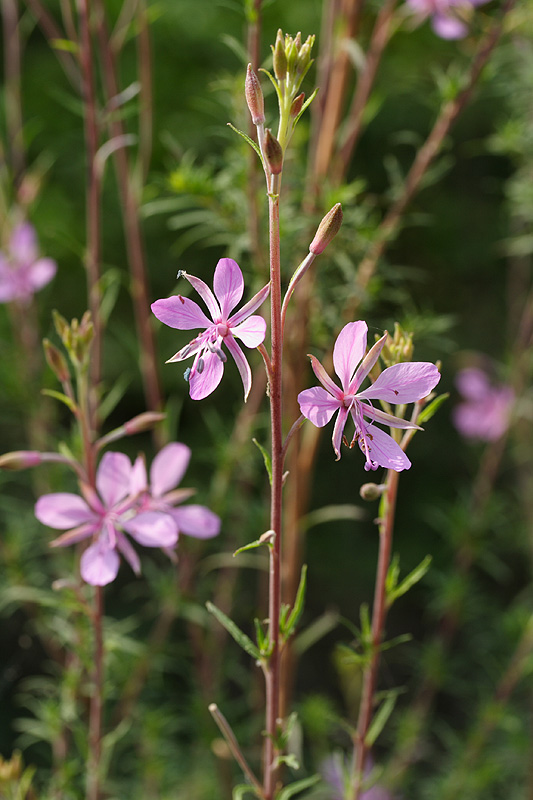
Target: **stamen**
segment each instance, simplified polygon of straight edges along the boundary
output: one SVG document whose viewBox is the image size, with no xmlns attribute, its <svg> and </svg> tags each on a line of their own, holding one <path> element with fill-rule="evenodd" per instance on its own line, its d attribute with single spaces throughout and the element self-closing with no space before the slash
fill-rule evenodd
<svg viewBox="0 0 533 800">
<path fill-rule="evenodd" d="M 197 373 L 200 374 L 203 372 L 204 366 L 204 360 L 200 357 L 197 362 L 196 369 Z"/>
<path fill-rule="evenodd" d="M 189 366 L 185 371 L 183 376 L 186 382 L 188 382 L 190 377 L 191 369 Z"/>
</svg>

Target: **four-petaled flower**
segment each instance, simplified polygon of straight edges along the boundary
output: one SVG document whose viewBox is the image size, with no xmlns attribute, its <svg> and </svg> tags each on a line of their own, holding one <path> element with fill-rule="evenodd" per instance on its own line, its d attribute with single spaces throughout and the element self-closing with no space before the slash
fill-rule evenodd
<svg viewBox="0 0 533 800">
<path fill-rule="evenodd" d="M 18 301 L 22 303 L 28 303 L 31 299 L 33 294 L 50 282 L 55 275 L 57 267 L 55 262 L 48 258 L 39 258 L 35 229 L 28 223 L 20 223 L 13 229 L 10 239 L 7 253 L 0 252 L 0 302 Z"/>
<path fill-rule="evenodd" d="M 366 458 L 365 470 L 376 469 L 381 466 L 398 471 L 411 467 L 410 461 L 395 440 L 373 423 L 379 422 L 395 428 L 412 428 L 416 425 L 373 407 L 369 401 L 380 400 L 390 403 L 399 404 L 414 402 L 427 396 L 439 381 L 440 375 L 435 364 L 423 362 L 399 363 L 385 369 L 371 386 L 363 391 L 359 391 L 360 386 L 376 362 L 386 341 L 387 333 L 365 354 L 368 328 L 365 322 L 359 321 L 347 324 L 341 331 L 334 346 L 333 359 L 335 371 L 341 382 L 341 388 L 331 379 L 322 365 L 314 356 L 310 356 L 313 370 L 322 386 L 305 390 L 297 396 L 302 414 L 317 427 L 325 426 L 337 411 L 332 440 L 337 460 L 341 457 L 340 449 L 344 428 L 350 414 L 355 425 L 355 432 L 350 447 L 357 441 Z"/>
<path fill-rule="evenodd" d="M 243 382 L 245 401 L 249 393 L 251 385 L 251 370 L 244 354 L 236 339 L 240 339 L 248 348 L 255 348 L 263 342 L 266 330 L 266 321 L 260 316 L 251 314 L 264 302 L 269 292 L 269 283 L 262 289 L 235 314 L 229 316 L 243 296 L 244 282 L 241 270 L 235 261 L 229 258 L 223 258 L 218 262 L 214 275 L 214 292 L 200 279 L 181 271 L 177 274 L 186 278 L 203 299 L 211 316 L 211 320 L 207 317 L 197 303 L 180 295 L 155 301 L 151 307 L 154 314 L 164 324 L 180 330 L 203 329 L 201 333 L 166 362 L 178 362 L 195 355 L 192 367 L 186 370 L 185 376 L 189 383 L 191 398 L 197 400 L 204 398 L 213 392 L 221 381 L 227 356 L 222 348 L 223 343 L 234 358 Z"/>
<path fill-rule="evenodd" d="M 140 456 L 134 462 L 132 488 L 134 493 L 139 495 L 140 510 L 162 512 L 169 515 L 176 525 L 177 535 L 181 533 L 200 539 L 207 539 L 217 536 L 220 531 L 220 518 L 208 508 L 195 504 L 179 505 L 194 493 L 194 489 L 176 489 L 187 469 L 191 454 L 190 448 L 181 443 L 175 442 L 165 446 L 154 458 L 150 470 L 150 484 L 148 480 L 144 458 Z"/>
<path fill-rule="evenodd" d="M 461 11 L 468 11 L 469 7 L 481 5 L 489 0 L 407 0 L 408 7 L 423 20 L 430 17 L 433 30 L 440 38 L 453 40 L 465 37 L 468 32 L 468 27 L 461 17 Z"/>
<path fill-rule="evenodd" d="M 501 437 L 508 427 L 510 423 L 511 412 L 515 397 L 513 389 L 507 385 L 491 385 L 487 375 L 484 371 L 478 368 L 466 368 L 457 373 L 456 384 L 465 401 L 455 408 L 453 416 L 454 422 L 458 430 L 464 437 L 488 441 L 494 441 Z"/>
</svg>

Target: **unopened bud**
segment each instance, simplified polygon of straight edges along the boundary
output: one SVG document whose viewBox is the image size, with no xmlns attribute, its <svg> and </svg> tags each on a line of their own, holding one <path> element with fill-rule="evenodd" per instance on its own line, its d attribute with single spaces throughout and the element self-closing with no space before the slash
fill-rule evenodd
<svg viewBox="0 0 533 800">
<path fill-rule="evenodd" d="M 70 327 L 67 321 L 57 310 L 53 310 L 52 315 L 55 329 L 58 335 L 61 339 L 64 345 L 68 347 L 70 343 Z"/>
<path fill-rule="evenodd" d="M 290 116 L 295 119 L 301 112 L 304 103 L 305 97 L 305 93 L 302 93 L 295 98 L 292 103 L 290 110 Z"/>
<path fill-rule="evenodd" d="M 46 361 L 60 382 L 64 383 L 69 380 L 70 376 L 67 362 L 63 354 L 60 350 L 47 339 L 43 339 L 43 345 Z"/>
<path fill-rule="evenodd" d="M 291 37 L 287 37 L 286 46 L 287 69 L 289 76 L 293 75 L 295 68 L 298 56 L 299 47 L 296 43 Z"/>
<path fill-rule="evenodd" d="M 255 73 L 252 68 L 251 64 L 248 64 L 247 72 L 245 82 L 245 95 L 247 104 L 251 114 L 253 124 L 258 125 L 263 124 L 265 120 L 264 107 L 264 99 L 260 83 Z"/>
<path fill-rule="evenodd" d="M 285 50 L 285 45 L 282 31 L 279 29 L 277 33 L 276 42 L 274 46 L 271 46 L 273 53 L 273 67 L 276 78 L 280 81 L 284 81 L 287 73 L 287 58 Z"/>
<path fill-rule="evenodd" d="M 300 49 L 296 65 L 296 70 L 299 75 L 303 75 L 310 63 L 311 59 L 311 47 L 307 41 Z"/>
<path fill-rule="evenodd" d="M 0 456 L 0 469 L 16 471 L 36 466 L 42 463 L 42 454 L 37 451 L 13 451 Z"/>
<path fill-rule="evenodd" d="M 366 483 L 361 486 L 359 492 L 362 499 L 366 501 L 374 501 L 380 498 L 385 488 L 385 484 L 379 485 L 372 483 Z"/>
<path fill-rule="evenodd" d="M 341 204 L 337 203 L 323 218 L 318 228 L 314 238 L 309 248 L 310 252 L 316 255 L 321 254 L 336 235 L 341 227 L 343 216 Z"/>
<path fill-rule="evenodd" d="M 272 174 L 277 174 L 281 173 L 283 165 L 283 153 L 282 148 L 278 140 L 271 133 L 270 129 L 266 129 L 264 143 L 264 152 L 266 161 L 269 169 Z"/>
<path fill-rule="evenodd" d="M 157 423 L 165 419 L 165 414 L 161 412 L 144 412 L 124 423 L 123 427 L 127 435 L 132 435 L 149 430 Z"/>
</svg>

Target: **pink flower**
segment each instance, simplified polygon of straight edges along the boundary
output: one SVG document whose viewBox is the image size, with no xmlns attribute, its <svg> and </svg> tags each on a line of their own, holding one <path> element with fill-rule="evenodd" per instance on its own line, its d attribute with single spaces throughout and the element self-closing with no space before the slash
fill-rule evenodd
<svg viewBox="0 0 533 800">
<path fill-rule="evenodd" d="M 332 793 L 327 800 L 345 800 L 347 786 L 349 785 L 350 775 L 352 770 L 341 753 L 334 753 L 326 758 L 322 763 L 320 770 L 323 779 Z M 378 784 L 374 785 L 360 794 L 360 800 L 392 800 L 390 793 Z M 373 762 L 371 757 L 367 757 L 365 769 L 365 778 L 368 779 L 373 767 Z"/>
<path fill-rule="evenodd" d="M 15 300 L 24 303 L 29 302 L 35 292 L 42 288 L 51 281 L 55 274 L 57 267 L 55 262 L 48 258 L 39 258 L 35 229 L 28 223 L 21 223 L 14 228 L 10 239 L 8 253 L 0 253 L 0 302 L 10 302 Z"/>
<path fill-rule="evenodd" d="M 496 386 L 491 385 L 485 372 L 478 368 L 468 368 L 460 371 L 456 378 L 456 384 L 465 401 L 454 410 L 453 418 L 455 426 L 464 437 L 489 441 L 493 441 L 501 437 L 508 427 L 510 422 L 511 412 L 515 397 L 511 387 L 503 384 Z"/>
<path fill-rule="evenodd" d="M 185 377 L 189 382 L 191 398 L 197 400 L 205 398 L 215 390 L 221 381 L 227 356 L 222 348 L 223 343 L 234 358 L 243 382 L 245 401 L 249 393 L 251 385 L 251 370 L 244 354 L 236 339 L 240 339 L 248 348 L 255 348 L 263 342 L 266 330 L 266 321 L 260 316 L 250 316 L 265 300 L 269 292 L 269 283 L 236 313 L 230 316 L 232 311 L 242 298 L 244 290 L 244 282 L 241 270 L 235 261 L 229 258 L 223 258 L 218 262 L 214 275 L 214 292 L 201 280 L 182 271 L 177 275 L 185 277 L 202 297 L 211 315 L 211 321 L 204 313 L 197 303 L 180 295 L 155 301 L 151 307 L 154 314 L 164 324 L 180 330 L 203 329 L 201 333 L 171 358 L 167 363 L 179 361 L 195 356 L 192 367 L 187 369 Z"/>
<path fill-rule="evenodd" d="M 114 580 L 119 570 L 119 551 L 126 559 L 136 574 L 140 574 L 140 559 L 124 533 L 129 534 L 135 541 L 144 546 L 169 548 L 176 544 L 178 536 L 176 524 L 168 514 L 152 510 L 145 511 L 138 508 L 138 497 L 132 493 L 134 473 L 131 462 L 125 454 L 118 452 L 107 452 L 102 458 L 97 471 L 96 486 L 98 493 L 85 484 L 81 486 L 83 497 L 69 493 L 55 493 L 42 496 L 36 503 L 35 514 L 40 522 L 54 529 L 68 531 L 52 542 L 52 546 L 66 546 L 92 537 L 92 542 L 82 555 L 80 565 L 81 576 L 89 584 L 103 586 Z"/>
<path fill-rule="evenodd" d="M 201 539 L 207 539 L 218 535 L 220 531 L 220 518 L 213 512 L 204 506 L 192 504 L 175 508 L 194 493 L 192 489 L 176 489 L 187 469 L 191 453 L 190 448 L 180 443 L 169 443 L 155 456 L 150 469 L 150 485 L 148 485 L 146 467 L 143 457 L 137 458 L 134 467 L 133 486 L 135 493 L 140 493 L 140 509 L 167 513 L 175 523 L 178 532 Z"/>
<path fill-rule="evenodd" d="M 305 390 L 297 396 L 302 414 L 319 428 L 325 426 L 337 411 L 337 417 L 334 427 L 332 441 L 337 460 L 341 457 L 340 449 L 344 428 L 350 414 L 355 425 L 355 432 L 350 447 L 357 441 L 366 458 L 365 470 L 374 470 L 381 466 L 398 471 L 409 468 L 411 463 L 401 448 L 392 438 L 373 423 L 379 422 L 395 428 L 412 428 L 418 426 L 373 407 L 369 401 L 380 400 L 396 404 L 410 403 L 426 397 L 441 379 L 435 364 L 418 362 L 396 364 L 384 370 L 370 387 L 360 392 L 359 388 L 376 362 L 387 338 L 387 333 L 366 354 L 367 326 L 363 320 L 346 324 L 341 331 L 334 346 L 333 359 L 335 371 L 340 380 L 342 388 L 338 387 L 315 357 L 310 355 L 313 371 L 323 386 Z"/>
<path fill-rule="evenodd" d="M 484 4 L 489 0 L 406 0 L 407 4 L 411 10 L 420 16 L 421 20 L 431 17 L 432 30 L 441 38 L 451 40 L 463 38 L 468 34 L 468 27 L 461 17 L 461 12 L 467 10 L 471 7 Z"/>
</svg>

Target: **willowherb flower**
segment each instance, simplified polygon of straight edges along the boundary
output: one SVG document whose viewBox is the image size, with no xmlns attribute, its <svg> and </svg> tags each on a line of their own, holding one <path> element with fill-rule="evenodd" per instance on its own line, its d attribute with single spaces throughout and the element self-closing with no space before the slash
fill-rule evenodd
<svg viewBox="0 0 533 800">
<path fill-rule="evenodd" d="M 512 388 L 506 384 L 492 385 L 486 373 L 478 368 L 467 368 L 460 371 L 456 377 L 456 385 L 465 401 L 454 409 L 453 416 L 454 423 L 459 432 L 467 438 L 489 441 L 497 440 L 508 428 L 515 396 Z"/>
<path fill-rule="evenodd" d="M 155 456 L 150 468 L 150 482 L 148 478 L 144 459 L 141 455 L 134 463 L 132 487 L 134 492 L 139 498 L 139 508 L 144 511 L 154 511 L 167 513 L 175 524 L 178 536 L 181 533 L 200 539 L 207 539 L 217 536 L 220 531 L 220 518 L 208 508 L 197 504 L 180 505 L 195 492 L 191 489 L 177 489 L 187 469 L 191 454 L 190 448 L 181 443 L 175 442 L 167 445 Z"/>
<path fill-rule="evenodd" d="M 33 226 L 28 223 L 20 223 L 13 229 L 6 252 L 0 252 L 0 302 L 18 301 L 24 303 L 28 303 L 34 294 L 51 281 L 55 274 L 57 268 L 56 263 L 52 259 L 39 257 L 36 235 Z"/>
<path fill-rule="evenodd" d="M 406 0 L 407 6 L 423 20 L 430 17 L 433 30 L 440 38 L 452 40 L 463 38 L 468 34 L 468 26 L 463 18 L 474 7 L 488 2 L 488 0 Z"/>
<path fill-rule="evenodd" d="M 352 770 L 341 753 L 335 753 L 325 758 L 320 767 L 320 772 L 324 781 L 332 793 L 328 796 L 328 800 L 344 800 L 349 783 L 349 777 Z M 360 800 L 391 800 L 391 794 L 384 788 L 378 784 L 374 785 L 360 794 Z M 365 774 L 366 779 L 371 772 L 373 763 L 369 756 L 366 761 Z"/>
<path fill-rule="evenodd" d="M 82 496 L 70 493 L 54 493 L 42 496 L 36 503 L 35 514 L 40 522 L 52 528 L 67 531 L 52 542 L 51 546 L 66 546 L 89 538 L 93 541 L 82 554 L 80 565 L 81 576 L 89 584 L 103 586 L 114 580 L 118 572 L 120 561 L 119 552 L 125 557 L 136 574 L 140 573 L 140 559 L 125 534 L 143 546 L 169 548 L 175 545 L 178 537 L 177 526 L 169 514 L 155 510 L 145 510 L 140 506 L 138 494 L 133 493 L 135 486 L 135 472 L 130 460 L 125 454 L 118 452 L 107 452 L 101 459 L 96 476 L 96 491 L 86 484 L 81 485 Z"/>
<path fill-rule="evenodd" d="M 240 339 L 248 348 L 255 348 L 263 342 L 266 330 L 266 321 L 261 317 L 252 313 L 265 301 L 271 286 L 266 285 L 236 313 L 230 314 L 243 297 L 244 282 L 241 270 L 232 258 L 219 259 L 214 275 L 214 292 L 200 279 L 181 271 L 177 275 L 186 278 L 204 301 L 211 316 L 210 320 L 196 302 L 180 295 L 155 301 L 151 307 L 154 314 L 159 320 L 170 327 L 182 330 L 203 329 L 192 341 L 176 353 L 167 363 L 182 361 L 194 355 L 193 365 L 184 374 L 189 383 L 191 398 L 197 400 L 205 398 L 215 390 L 221 381 L 227 357 L 221 345 L 226 346 L 236 363 L 243 382 L 245 401 L 251 388 L 251 371 L 246 358 L 236 339 Z"/>
<path fill-rule="evenodd" d="M 401 363 L 393 365 L 384 370 L 373 384 L 363 391 L 359 391 L 361 385 L 375 364 L 386 341 L 387 333 L 365 355 L 368 329 L 365 322 L 358 321 L 347 324 L 341 331 L 335 343 L 333 355 L 334 369 L 341 382 L 340 388 L 330 377 L 320 362 L 314 356 L 310 356 L 313 369 L 322 386 L 305 390 L 298 395 L 301 413 L 317 427 L 324 427 L 337 412 L 332 441 L 337 460 L 341 457 L 340 449 L 344 428 L 350 415 L 354 421 L 355 431 L 350 447 L 357 441 L 366 458 L 365 469 L 370 470 L 381 466 L 398 471 L 409 468 L 411 464 L 405 453 L 392 437 L 376 426 L 377 422 L 398 428 L 414 428 L 419 427 L 376 408 L 369 401 L 378 400 L 399 404 L 414 402 L 427 396 L 441 379 L 436 365 L 426 362 Z"/>
</svg>

